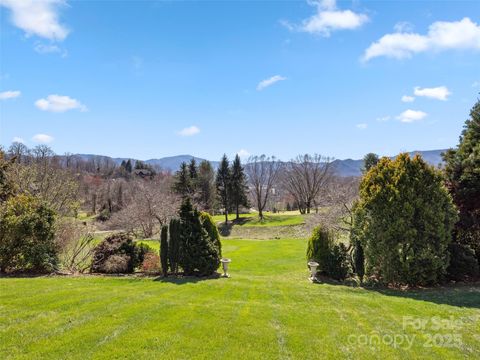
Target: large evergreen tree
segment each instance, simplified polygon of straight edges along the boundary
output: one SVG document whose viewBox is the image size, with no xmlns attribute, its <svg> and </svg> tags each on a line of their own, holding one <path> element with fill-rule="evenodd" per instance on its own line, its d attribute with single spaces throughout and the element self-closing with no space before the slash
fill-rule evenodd
<svg viewBox="0 0 480 360">
<path fill-rule="evenodd" d="M 367 264 L 367 272 L 371 275 L 376 275 L 386 283 L 418 285 L 432 284 L 438 282 L 446 272 L 448 264 L 447 248 L 451 240 L 451 234 L 456 218 L 456 211 L 451 198 L 443 184 L 442 174 L 424 162 L 419 155 L 412 159 L 406 154 L 400 154 L 396 159 L 382 158 L 378 164 L 367 172 L 362 180 L 360 188 L 360 199 L 354 211 L 355 238 L 361 241 Z"/>
<path fill-rule="evenodd" d="M 459 210 L 459 220 L 456 225 L 455 232 L 455 240 L 460 243 L 472 247 L 476 254 L 478 260 L 480 261 L 480 100 L 471 108 L 470 117 L 465 123 L 457 148 L 450 150 L 443 155 L 446 162 L 445 170 L 447 179 L 447 185 Z"/>
<path fill-rule="evenodd" d="M 217 194 L 225 213 L 225 222 L 228 223 L 228 216 L 229 210 L 231 203 L 230 197 L 231 183 L 231 173 L 228 159 L 225 153 L 220 163 L 218 170 L 217 169 L 216 184 Z"/>
<path fill-rule="evenodd" d="M 191 182 L 189 170 L 188 163 L 182 162 L 180 169 L 176 172 L 173 187 L 175 192 L 184 198 L 191 197 Z"/>
<path fill-rule="evenodd" d="M 373 153 L 369 153 L 364 156 L 363 161 L 364 163 L 362 171 L 364 172 L 364 173 L 368 171 L 373 167 L 377 165 L 379 161 L 379 157 L 377 154 Z"/>
<path fill-rule="evenodd" d="M 197 187 L 197 201 L 201 209 L 205 211 L 211 212 L 215 205 L 215 173 L 212 166 L 210 162 L 205 160 L 200 163 L 198 170 Z"/>
<path fill-rule="evenodd" d="M 129 173 L 131 173 L 133 169 L 132 167 L 132 163 L 130 159 L 129 158 L 125 164 L 125 170 Z"/>
<path fill-rule="evenodd" d="M 237 154 L 234 161 L 232 165 L 231 176 L 231 182 L 230 186 L 231 192 L 231 202 L 236 212 L 236 219 L 239 220 L 239 210 L 241 206 L 248 207 L 247 189 L 248 189 L 246 176 L 239 155 Z"/>
</svg>

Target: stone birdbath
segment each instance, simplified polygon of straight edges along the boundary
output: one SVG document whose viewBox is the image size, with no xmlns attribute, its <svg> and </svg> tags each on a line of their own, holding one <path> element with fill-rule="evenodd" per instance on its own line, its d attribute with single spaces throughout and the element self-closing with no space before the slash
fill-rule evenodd
<svg viewBox="0 0 480 360">
<path fill-rule="evenodd" d="M 228 273 L 228 267 L 232 260 L 228 258 L 222 258 L 221 260 L 223 271 L 224 272 L 223 277 L 228 278 L 230 277 Z"/>
<path fill-rule="evenodd" d="M 318 263 L 314 261 L 310 261 L 309 263 L 308 261 L 308 265 L 310 269 L 311 275 L 309 279 L 312 282 L 318 282 L 318 281 L 317 277 L 316 279 L 317 269 L 319 265 Z"/>
</svg>

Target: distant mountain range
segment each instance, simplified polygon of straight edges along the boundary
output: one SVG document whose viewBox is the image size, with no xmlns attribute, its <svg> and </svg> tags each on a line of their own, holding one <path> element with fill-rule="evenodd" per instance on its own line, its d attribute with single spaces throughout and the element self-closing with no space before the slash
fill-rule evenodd
<svg viewBox="0 0 480 360">
<path fill-rule="evenodd" d="M 179 169 L 182 162 L 189 162 L 193 158 L 199 163 L 205 159 L 192 156 L 193 155 L 178 155 L 176 156 L 145 160 L 145 163 L 157 167 L 173 172 Z M 337 175 L 342 177 L 357 176 L 362 176 L 363 160 L 355 160 L 351 159 L 337 160 L 332 161 L 332 165 Z M 442 165 L 443 161 L 441 154 L 447 150 L 444 149 L 442 150 L 416 151 L 410 152 L 410 156 L 417 154 L 421 155 L 425 161 L 434 166 Z M 88 154 L 77 154 L 75 155 L 87 161 L 94 158 L 107 160 L 110 159 L 119 165 L 123 161 L 129 158 L 112 158 L 107 156 Z M 217 168 L 219 161 L 210 161 L 213 167 Z"/>
</svg>

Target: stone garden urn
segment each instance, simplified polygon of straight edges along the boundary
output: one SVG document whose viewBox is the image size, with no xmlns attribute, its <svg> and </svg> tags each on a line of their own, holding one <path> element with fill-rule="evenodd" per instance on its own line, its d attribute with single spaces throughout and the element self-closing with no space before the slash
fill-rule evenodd
<svg viewBox="0 0 480 360">
<path fill-rule="evenodd" d="M 223 277 L 227 277 L 226 278 L 230 277 L 228 273 L 228 267 L 230 262 L 231 264 L 231 259 L 227 258 L 222 258 L 221 260 L 223 271 L 224 272 Z"/>
<path fill-rule="evenodd" d="M 314 261 L 310 261 L 309 263 L 308 261 L 308 265 L 310 269 L 311 275 L 309 279 L 313 282 L 317 282 L 318 281 L 316 277 L 317 271 L 317 269 L 319 265 L 318 263 Z"/>
</svg>

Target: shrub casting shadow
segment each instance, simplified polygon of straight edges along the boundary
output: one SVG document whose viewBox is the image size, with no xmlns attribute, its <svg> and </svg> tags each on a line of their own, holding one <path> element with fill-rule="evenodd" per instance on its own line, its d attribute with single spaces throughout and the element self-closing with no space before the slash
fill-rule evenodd
<svg viewBox="0 0 480 360">
<path fill-rule="evenodd" d="M 245 224 L 251 219 L 245 218 L 239 218 L 241 219 L 236 219 L 227 223 L 224 222 L 218 225 L 218 229 L 221 235 L 225 237 L 228 237 L 231 233 L 231 231 L 234 225 L 240 225 L 240 226 Z"/>
<path fill-rule="evenodd" d="M 158 277 L 152 280 L 156 282 L 167 283 L 178 285 L 182 285 L 201 282 L 204 281 L 212 280 L 216 280 L 221 278 L 221 275 L 218 273 L 214 273 L 213 275 L 201 277 L 199 276 L 174 276 L 172 275 L 168 277 Z"/>
</svg>

